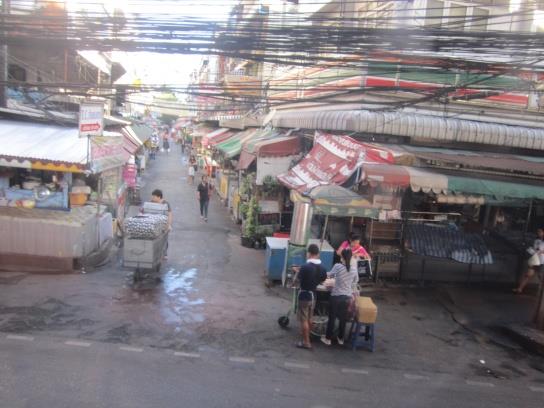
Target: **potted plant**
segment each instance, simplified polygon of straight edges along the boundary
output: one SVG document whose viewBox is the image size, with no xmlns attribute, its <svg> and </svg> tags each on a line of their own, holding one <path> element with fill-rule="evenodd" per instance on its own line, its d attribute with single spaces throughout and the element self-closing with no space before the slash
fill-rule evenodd
<svg viewBox="0 0 544 408">
<path fill-rule="evenodd" d="M 254 244 L 254 248 L 257 249 L 265 249 L 266 247 L 266 237 L 268 237 L 272 236 L 274 231 L 274 227 L 270 225 L 258 225 L 256 229 L 256 238 Z"/>
<path fill-rule="evenodd" d="M 264 195 L 268 197 L 272 197 L 276 196 L 279 190 L 280 185 L 276 178 L 272 176 L 268 175 L 263 178 L 262 192 L 263 190 Z"/>
<path fill-rule="evenodd" d="M 249 208 L 249 204 L 245 202 L 241 202 L 239 205 L 239 211 L 240 217 L 243 221 L 244 220 L 246 219 Z"/>
<path fill-rule="evenodd" d="M 252 197 L 249 203 L 245 219 L 243 224 L 241 240 L 242 245 L 246 247 L 254 247 L 256 237 L 258 217 L 259 209 L 257 201 L 255 197 Z"/>
<path fill-rule="evenodd" d="M 242 182 L 239 190 L 239 194 L 242 199 L 247 200 L 251 194 L 251 193 L 253 186 L 254 179 L 252 174 L 247 174 L 242 180 Z"/>
</svg>

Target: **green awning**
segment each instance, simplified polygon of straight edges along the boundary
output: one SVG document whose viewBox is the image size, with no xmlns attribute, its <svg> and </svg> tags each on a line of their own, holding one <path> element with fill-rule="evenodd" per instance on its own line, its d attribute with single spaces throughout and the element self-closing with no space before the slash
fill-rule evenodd
<svg viewBox="0 0 544 408">
<path fill-rule="evenodd" d="M 255 129 L 250 129 L 245 131 L 239 132 L 235 135 L 227 140 L 217 145 L 216 149 L 220 152 L 227 158 L 231 158 L 239 154 L 241 150 L 243 141 L 252 136 L 252 135 L 258 131 Z"/>
<path fill-rule="evenodd" d="M 472 195 L 485 198 L 486 202 L 490 199 L 495 202 L 500 201 L 538 199 L 544 200 L 544 186 L 536 181 L 519 179 L 510 181 L 479 177 L 474 173 L 474 177 L 446 174 L 435 169 L 429 169 L 387 164 L 363 164 L 365 178 L 371 183 L 409 187 L 416 192 L 422 191 L 426 193 L 433 192 L 434 194 L 455 195 Z"/>
<path fill-rule="evenodd" d="M 242 144 L 242 148 L 249 153 L 255 153 L 256 144 L 260 142 L 264 139 L 266 139 L 278 136 L 280 133 L 279 131 L 270 129 L 261 130 L 251 138 L 246 141 Z"/>
<path fill-rule="evenodd" d="M 476 194 L 493 197 L 497 200 L 514 199 L 537 199 L 544 200 L 544 187 L 534 184 L 524 184 L 513 182 L 500 181 L 477 178 L 473 178 L 454 176 L 448 176 L 448 190 L 461 194 Z"/>
<path fill-rule="evenodd" d="M 311 201 L 314 213 L 313 214 L 343 217 L 360 217 L 378 219 L 380 209 L 373 206 L 373 204 L 361 196 L 352 191 L 337 185 L 318 186 L 311 190 L 308 196 L 303 196 L 295 190 L 291 190 L 291 195 L 290 197 L 293 202 L 300 201 Z"/>
<path fill-rule="evenodd" d="M 263 135 L 267 135 L 270 130 L 248 129 L 248 130 L 240 132 L 226 141 L 217 145 L 216 148 L 223 154 L 225 158 L 232 158 L 240 154 L 244 144 L 252 140 L 260 139 Z"/>
</svg>

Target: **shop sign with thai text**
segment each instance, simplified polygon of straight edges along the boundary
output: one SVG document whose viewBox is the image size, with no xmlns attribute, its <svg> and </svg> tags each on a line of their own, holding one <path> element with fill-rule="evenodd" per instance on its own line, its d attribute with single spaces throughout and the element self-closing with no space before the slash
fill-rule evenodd
<svg viewBox="0 0 544 408">
<path fill-rule="evenodd" d="M 101 136 L 103 132 L 104 124 L 103 125 L 104 107 L 103 102 L 85 102 L 80 105 L 79 120 L 79 133 L 80 137 L 97 136 Z"/>
<path fill-rule="evenodd" d="M 90 168 L 93 173 L 99 173 L 109 169 L 122 166 L 125 162 L 122 136 L 118 136 L 96 136 L 90 138 Z"/>
</svg>

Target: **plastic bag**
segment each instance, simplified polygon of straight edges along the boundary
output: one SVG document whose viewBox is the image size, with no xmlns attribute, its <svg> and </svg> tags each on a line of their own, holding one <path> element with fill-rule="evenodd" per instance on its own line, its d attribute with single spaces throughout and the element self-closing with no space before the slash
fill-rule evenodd
<svg viewBox="0 0 544 408">
<path fill-rule="evenodd" d="M 536 253 L 529 258 L 528 263 L 528 264 L 530 267 L 539 266 L 541 265 L 540 258 L 538 254 Z"/>
</svg>

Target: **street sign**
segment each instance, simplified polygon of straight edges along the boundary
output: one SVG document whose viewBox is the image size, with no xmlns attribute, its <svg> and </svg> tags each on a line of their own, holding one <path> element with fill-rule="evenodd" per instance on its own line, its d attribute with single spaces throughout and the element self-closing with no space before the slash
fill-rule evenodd
<svg viewBox="0 0 544 408">
<path fill-rule="evenodd" d="M 79 133 L 80 137 L 97 136 L 101 136 L 103 132 L 103 127 L 104 106 L 102 102 L 84 102 L 80 104 L 79 121 Z"/>
</svg>

